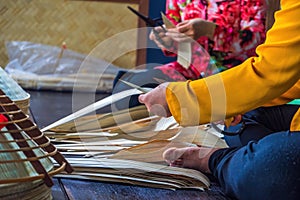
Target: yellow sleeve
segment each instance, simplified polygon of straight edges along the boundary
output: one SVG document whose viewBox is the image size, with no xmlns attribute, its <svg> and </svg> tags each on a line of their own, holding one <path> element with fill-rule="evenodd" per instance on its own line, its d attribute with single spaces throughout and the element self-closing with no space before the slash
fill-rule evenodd
<svg viewBox="0 0 300 200">
<path fill-rule="evenodd" d="M 300 99 L 300 79 L 295 85 L 286 92 L 279 97 L 276 98 L 264 105 L 265 106 L 269 106 L 282 105 L 287 103 L 295 99 Z"/>
<path fill-rule="evenodd" d="M 240 65 L 219 74 L 214 75 L 204 79 L 177 83 L 170 83 L 166 92 L 166 98 L 171 112 L 177 121 L 184 126 L 201 124 L 224 119 L 243 113 L 255 108 L 263 105 L 280 96 L 291 88 L 299 80 L 300 74 L 300 21 L 298 18 L 300 15 L 300 4 L 299 0 L 281 0 L 281 10 L 275 13 L 275 22 L 273 26 L 267 33 L 267 38 L 264 44 L 260 45 L 256 50 L 257 56 L 248 59 Z"/>
</svg>

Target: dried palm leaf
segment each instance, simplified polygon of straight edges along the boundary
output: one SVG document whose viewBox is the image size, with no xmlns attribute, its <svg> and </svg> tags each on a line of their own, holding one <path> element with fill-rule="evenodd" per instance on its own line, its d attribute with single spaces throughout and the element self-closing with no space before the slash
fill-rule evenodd
<svg viewBox="0 0 300 200">
<path fill-rule="evenodd" d="M 173 118 L 163 118 L 156 116 L 148 116 L 140 119 L 140 115 L 135 121 L 123 119 L 126 115 L 124 113 L 138 112 L 145 107 L 112 113 L 99 115 L 94 119 L 90 116 L 81 117 L 78 124 L 83 130 L 87 130 L 88 132 L 69 133 L 70 130 L 76 131 L 76 124 L 72 122 L 50 129 L 57 132 L 45 132 L 45 134 L 51 137 L 56 146 L 73 166 L 75 170 L 73 174 L 67 175 L 63 173 L 59 174 L 60 177 L 77 178 L 93 180 L 109 181 L 135 184 L 152 187 L 175 189 L 178 188 L 205 188 L 209 187 L 209 182 L 205 175 L 195 170 L 167 167 L 165 162 L 162 157 L 163 152 L 168 148 L 173 147 L 205 146 L 208 147 L 226 147 L 225 142 L 217 136 L 206 131 L 205 127 L 201 126 L 184 128 L 179 126 Z M 96 126 L 92 125 L 92 129 L 87 128 L 94 123 L 101 123 L 108 126 L 101 129 L 96 129 Z M 115 123 L 117 118 L 120 123 Z"/>
<path fill-rule="evenodd" d="M 130 89 L 125 91 L 117 93 L 98 101 L 75 112 L 49 125 L 41 130 L 43 132 L 60 125 L 71 121 L 85 115 L 104 107 L 113 103 L 126 97 L 131 96 L 136 94 L 140 94 L 141 92 L 136 89 Z"/>
<path fill-rule="evenodd" d="M 149 116 L 149 112 L 147 110 L 145 106 L 138 106 L 133 108 L 110 113 L 104 114 L 91 115 L 78 118 L 76 121 L 72 121 L 53 128 L 49 131 L 57 132 L 55 133 L 64 132 L 85 132 L 94 131 L 114 126 L 139 119 L 141 119 Z"/>
<path fill-rule="evenodd" d="M 128 183 L 146 186 L 151 187 L 157 187 L 170 189 L 187 188 L 203 189 L 209 187 L 210 183 L 208 179 L 205 175 L 198 171 L 190 169 L 171 167 L 164 165 L 128 160 L 113 159 L 77 158 L 71 158 L 67 160 L 71 163 L 75 170 L 75 172 L 70 175 L 58 174 L 57 177 L 74 178 L 85 178 L 91 180 L 96 180 L 117 182 Z"/>
</svg>

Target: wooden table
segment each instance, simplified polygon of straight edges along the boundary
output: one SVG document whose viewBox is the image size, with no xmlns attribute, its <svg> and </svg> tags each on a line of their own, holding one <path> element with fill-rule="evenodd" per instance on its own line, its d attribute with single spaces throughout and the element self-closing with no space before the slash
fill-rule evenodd
<svg viewBox="0 0 300 200">
<path fill-rule="evenodd" d="M 81 180 L 61 178 L 54 178 L 54 185 L 52 188 L 52 195 L 54 200 L 67 200 L 71 199 L 78 200 L 106 200 L 110 199 L 115 200 L 119 200 L 127 199 L 131 200 L 135 199 L 142 200 L 184 200 L 193 200 L 197 199 L 206 200 L 225 200 L 229 198 L 224 195 L 217 183 L 212 182 L 212 185 L 210 190 L 204 192 L 197 190 L 188 189 L 176 190 L 177 191 L 143 187 L 132 185 L 105 182 Z M 70 114 L 72 110 L 72 93 L 68 92 L 38 91 L 28 91 L 31 96 L 31 112 L 35 121 L 40 128 L 42 128 L 61 118 Z M 110 94 L 97 94 L 95 99 L 102 99 Z M 77 94 L 76 98 L 84 97 L 87 93 Z M 109 108 L 100 109 L 100 112 L 109 112 Z"/>
</svg>

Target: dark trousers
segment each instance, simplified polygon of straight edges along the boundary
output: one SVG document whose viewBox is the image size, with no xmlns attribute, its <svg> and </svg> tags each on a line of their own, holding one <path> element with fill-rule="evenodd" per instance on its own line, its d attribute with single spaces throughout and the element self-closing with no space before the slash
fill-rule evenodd
<svg viewBox="0 0 300 200">
<path fill-rule="evenodd" d="M 251 111 L 243 115 L 242 119 L 245 127 L 241 133 L 237 135 L 233 136 L 224 136 L 227 143 L 230 147 L 237 147 L 246 145 L 250 141 L 257 141 L 262 138 L 268 135 L 276 132 L 285 131 L 289 130 L 292 119 L 294 115 L 297 111 L 299 107 L 298 105 L 280 105 L 282 106 L 265 107 L 261 107 Z M 238 132 L 242 125 L 242 123 L 235 126 L 230 126 L 229 128 L 225 128 L 225 131 L 232 132 Z"/>
<path fill-rule="evenodd" d="M 212 173 L 218 180 L 225 193 L 234 198 L 241 199 L 300 199 L 300 132 L 290 132 L 289 127 L 293 116 L 299 107 L 294 105 L 279 106 L 264 108 L 259 108 L 248 113 L 243 116 L 245 124 L 245 128 L 238 136 L 225 136 L 226 140 L 230 146 L 235 146 L 229 148 L 217 150 L 212 156 L 209 161 L 209 166 Z M 236 131 L 241 125 L 234 127 L 227 128 L 227 131 Z"/>
</svg>

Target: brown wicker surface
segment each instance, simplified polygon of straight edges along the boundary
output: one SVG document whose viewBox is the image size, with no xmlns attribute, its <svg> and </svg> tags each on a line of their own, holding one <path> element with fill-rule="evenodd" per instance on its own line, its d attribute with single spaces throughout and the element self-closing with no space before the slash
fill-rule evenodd
<svg viewBox="0 0 300 200">
<path fill-rule="evenodd" d="M 138 27 L 138 18 L 127 10 L 127 4 L 138 10 L 138 3 L 121 3 L 113 2 L 81 1 L 59 0 L 13 0 L 15 1 L 0 0 L 0 30 L 1 34 L 0 43 L 0 66 L 6 66 L 8 60 L 5 47 L 5 41 L 19 40 L 20 41 L 28 41 L 56 46 L 61 46 L 62 42 L 66 41 L 67 48 L 82 53 L 87 54 L 102 41 L 114 35 L 123 31 Z M 131 68 L 135 66 L 136 56 L 136 52 L 129 52 L 114 61 L 114 64 L 121 67 Z M 132 43 L 137 43 L 137 34 L 133 34 L 129 41 Z M 118 42 L 118 46 L 126 45 L 127 40 L 124 44 Z"/>
</svg>

